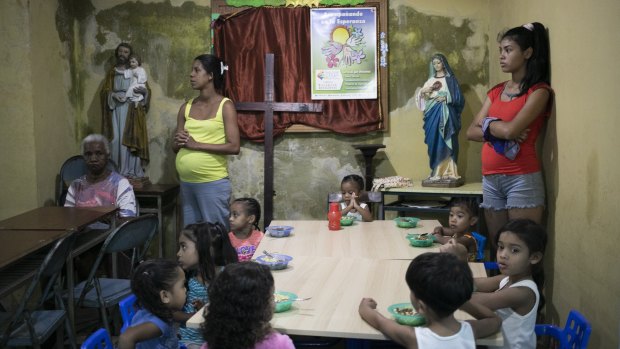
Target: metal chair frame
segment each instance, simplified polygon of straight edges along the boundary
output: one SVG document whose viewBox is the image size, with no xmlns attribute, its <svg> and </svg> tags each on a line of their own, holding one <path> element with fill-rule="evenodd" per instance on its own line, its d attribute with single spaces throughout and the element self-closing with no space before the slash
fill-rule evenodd
<svg viewBox="0 0 620 349">
<path fill-rule="evenodd" d="M 76 234 L 72 231 L 69 235 L 57 241 L 47 254 L 32 280 L 15 312 L 11 316 L 3 315 L 4 318 L 11 318 L 0 339 L 0 347 L 13 346 L 31 346 L 37 348 L 60 326 L 64 325 L 71 348 L 76 348 L 75 338 L 63 300 L 61 296 L 62 280 L 61 274 L 67 258 L 76 238 Z M 32 302 L 32 298 L 39 284 L 43 284 L 42 277 L 47 279 L 42 293 L 36 302 Z M 55 310 L 43 310 L 44 302 L 53 298 L 55 302 Z M 34 307 L 28 305 L 37 303 Z"/>
<path fill-rule="evenodd" d="M 133 250 L 131 261 L 131 271 L 144 257 L 152 240 L 157 232 L 158 220 L 156 216 L 152 214 L 146 215 L 137 217 L 123 223 L 112 232 L 105 241 L 95 261 L 87 279 L 76 286 L 73 290 L 77 306 L 92 307 L 99 308 L 104 327 L 110 334 L 107 312 L 107 308 L 117 305 L 121 300 L 131 293 L 130 281 L 126 279 L 97 278 L 97 271 L 105 255 L 129 250 Z"/>
</svg>

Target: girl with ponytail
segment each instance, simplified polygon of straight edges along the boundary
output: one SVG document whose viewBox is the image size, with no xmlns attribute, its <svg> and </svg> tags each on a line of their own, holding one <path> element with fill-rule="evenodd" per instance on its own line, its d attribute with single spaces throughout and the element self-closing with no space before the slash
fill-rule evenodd
<svg viewBox="0 0 620 349">
<path fill-rule="evenodd" d="M 468 140 L 484 142 L 482 150 L 483 200 L 481 206 L 485 211 L 485 217 L 489 232 L 489 240 L 494 242 L 498 231 L 507 221 L 517 218 L 528 218 L 540 224 L 545 206 L 545 189 L 536 148 L 536 142 L 546 119 L 550 114 L 553 98 L 553 92 L 550 86 L 550 59 L 548 35 L 545 26 L 536 22 L 513 28 L 499 35 L 500 65 L 503 72 L 511 74 L 511 79 L 495 86 L 487 93 L 487 97 L 479 113 L 467 130 Z"/>
<path fill-rule="evenodd" d="M 485 278 L 476 278 L 474 282 L 476 291 L 472 296 L 471 301 L 482 304 L 495 311 L 502 319 L 502 330 L 504 338 L 504 348 L 536 348 L 536 336 L 534 330 L 538 312 L 544 305 L 544 298 L 542 292 L 544 284 L 544 274 L 542 261 L 547 241 L 547 237 L 544 227 L 528 219 L 518 219 L 509 222 L 499 230 L 495 242 L 498 247 L 496 256 L 501 274 L 496 276 Z"/>
</svg>

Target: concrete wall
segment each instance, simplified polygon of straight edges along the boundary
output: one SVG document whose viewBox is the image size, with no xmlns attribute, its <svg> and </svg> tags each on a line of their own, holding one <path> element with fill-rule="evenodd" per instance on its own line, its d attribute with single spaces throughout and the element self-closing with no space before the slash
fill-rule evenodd
<svg viewBox="0 0 620 349">
<path fill-rule="evenodd" d="M 422 180 L 429 172 L 422 128 L 422 114 L 409 102 L 415 90 L 427 77 L 427 57 L 436 49 L 447 54 L 465 93 L 466 105 L 461 120 L 466 128 L 480 107 L 489 86 L 507 78 L 499 69 L 495 36 L 501 29 L 538 19 L 549 27 L 552 57 L 552 81 L 556 94 L 555 112 L 548 125 L 542 147 L 549 208 L 547 222 L 551 239 L 546 259 L 547 277 L 548 320 L 563 324 L 570 308 L 580 309 L 593 323 L 592 348 L 618 348 L 620 273 L 614 271 L 620 237 L 614 229 L 614 200 L 618 195 L 619 166 L 613 141 L 618 133 L 620 102 L 613 89 L 620 74 L 612 65 L 620 50 L 616 36 L 620 25 L 614 20 L 620 13 L 620 2 L 604 0 L 593 6 L 577 0 L 471 1 L 391 0 L 390 5 L 390 132 L 348 137 L 326 133 L 287 134 L 276 141 L 275 219 L 323 218 L 325 193 L 338 189 L 342 175 L 361 172 L 362 156 L 350 146 L 356 143 L 382 143 L 388 146 L 376 156 L 377 176 L 402 175 Z M 57 172 L 63 160 L 79 151 L 79 142 L 86 133 L 100 130 L 98 91 L 115 45 L 128 39 L 143 57 L 153 91 L 153 104 L 148 116 L 152 160 L 146 171 L 154 183 L 177 181 L 170 141 L 176 113 L 183 100 L 194 95 L 187 81 L 192 57 L 209 50 L 210 1 L 131 1 L 9 0 L 0 2 L 0 29 L 5 62 L 0 69 L 0 101 L 4 111 L 0 131 L 1 196 L 0 219 L 53 202 Z M 230 161 L 236 196 L 247 195 L 262 199 L 262 146 L 243 142 L 241 154 Z M 467 142 L 462 131 L 459 170 L 469 181 L 480 180 L 480 145 Z"/>
</svg>

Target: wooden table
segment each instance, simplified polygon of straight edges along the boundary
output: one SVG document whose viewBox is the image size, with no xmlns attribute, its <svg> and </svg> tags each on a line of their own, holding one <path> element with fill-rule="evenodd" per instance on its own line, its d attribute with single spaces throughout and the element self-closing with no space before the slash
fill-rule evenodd
<svg viewBox="0 0 620 349">
<path fill-rule="evenodd" d="M 301 256 L 346 257 L 359 257 L 375 259 L 411 259 L 420 254 L 419 249 L 411 246 L 406 238 L 406 234 L 430 233 L 440 223 L 435 220 L 422 220 L 417 228 L 405 229 L 397 227 L 394 221 L 376 220 L 372 222 L 356 222 L 351 226 L 344 226 L 338 231 L 329 231 L 327 220 L 317 220 L 313 221 L 273 221 L 271 225 L 287 225 L 295 227 L 290 238 L 276 238 L 265 235 L 256 251 L 264 251 L 285 253 L 294 257 Z M 422 252 L 439 252 L 439 244 L 435 244 L 431 247 L 424 248 Z"/>
<path fill-rule="evenodd" d="M 0 268 L 2 268 L 58 240 L 69 234 L 69 231 L 55 230 L 0 230 Z"/>
<path fill-rule="evenodd" d="M 158 238 L 159 242 L 158 257 L 163 257 L 164 236 L 163 213 L 170 210 L 174 210 L 174 222 L 173 227 L 178 230 L 177 226 L 179 222 L 178 213 L 178 200 L 179 184 L 148 184 L 140 188 L 134 188 L 134 192 L 139 204 L 139 214 L 155 213 L 158 218 Z M 176 236 L 174 242 L 176 245 Z M 154 201 L 154 205 L 150 202 Z"/>
<path fill-rule="evenodd" d="M 361 339 L 386 340 L 385 336 L 362 320 L 357 310 L 362 297 L 373 297 L 378 303 L 378 311 L 388 318 L 387 306 L 396 303 L 409 302 L 409 289 L 405 281 L 405 274 L 412 258 L 425 252 L 438 252 L 438 247 L 420 248 L 409 246 L 404 236 L 408 232 L 421 232 L 434 226 L 434 221 L 426 221 L 423 228 L 412 229 L 390 228 L 395 223 L 390 221 L 363 223 L 334 232 L 327 230 L 327 221 L 273 221 L 272 225 L 291 225 L 295 227 L 294 235 L 287 238 L 263 238 L 258 248 L 259 252 L 268 248 L 294 256 L 288 268 L 273 272 L 276 290 L 293 292 L 300 297 L 312 297 L 309 301 L 296 302 L 290 311 L 274 314 L 271 326 L 286 334 Z M 502 345 L 503 335 L 499 332 L 492 336 L 477 340 L 479 345 Z M 185 325 L 197 329 L 204 320 L 200 310 Z M 474 276 L 487 276 L 482 263 L 470 263 Z M 463 320 L 472 318 L 466 313 L 457 310 L 455 318 Z M 408 249 L 399 249 L 400 244 Z M 333 247 L 329 248 L 330 237 Z"/>
<path fill-rule="evenodd" d="M 113 214 L 118 209 L 114 206 L 81 208 L 73 207 L 62 207 L 50 206 L 48 207 L 42 207 L 34 209 L 13 217 L 0 221 L 0 230 L 74 230 L 78 231 L 91 224 Z"/>
<path fill-rule="evenodd" d="M 0 230 L 0 298 L 4 297 L 32 278 L 41 264 L 45 255 L 37 252 L 54 243 L 58 240 L 71 233 L 67 231 L 55 230 Z"/>
<path fill-rule="evenodd" d="M 66 268 L 67 272 L 67 286 L 69 290 L 74 287 L 73 266 L 73 259 L 93 246 L 105 240 L 116 226 L 115 212 L 119 209 L 113 206 L 95 207 L 54 207 L 37 208 L 16 216 L 0 221 L 0 240 L 5 233 L 11 231 L 22 232 L 15 234 L 13 244 L 26 246 L 34 241 L 39 241 L 41 236 L 54 236 L 55 240 L 46 241 L 46 245 L 73 231 L 77 234 L 84 234 L 81 230 L 94 223 L 107 218 L 110 222 L 109 229 L 95 233 L 90 233 L 87 239 L 80 245 L 76 244 L 67 258 Z M 68 309 L 71 325 L 75 326 L 73 292 L 69 292 Z M 31 248 L 28 252 L 24 250 L 19 254 L 22 259 L 36 250 Z M 11 289 L 20 285 L 17 281 L 10 285 Z M 116 258 L 113 258 L 113 270 L 116 271 Z M 11 247 L 8 242 L 3 246 Z M 21 282 L 26 281 L 20 277 Z M 0 243 L 4 244 L 2 239 Z"/>
</svg>

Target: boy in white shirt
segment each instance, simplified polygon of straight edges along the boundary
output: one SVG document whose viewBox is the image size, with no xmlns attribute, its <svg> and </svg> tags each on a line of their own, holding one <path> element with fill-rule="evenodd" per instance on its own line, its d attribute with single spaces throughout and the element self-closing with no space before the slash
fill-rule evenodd
<svg viewBox="0 0 620 349">
<path fill-rule="evenodd" d="M 401 325 L 392 320 L 388 319 L 376 311 L 377 303 L 371 298 L 363 298 L 359 307 L 359 312 L 362 318 L 372 326 L 397 343 L 411 349 L 424 348 L 442 349 L 443 348 L 458 349 L 462 348 L 475 349 L 475 338 L 485 337 L 499 331 L 501 324 L 501 319 L 491 310 L 481 305 L 468 302 L 473 292 L 473 278 L 472 273 L 467 263 L 458 259 L 455 255 L 448 253 L 425 253 L 415 258 L 410 264 L 405 277 L 411 292 L 410 297 L 413 306 L 417 312 L 425 317 L 426 325 L 413 328 Z M 454 312 L 459 308 L 472 315 L 476 320 L 459 321 L 454 318 Z"/>
</svg>

